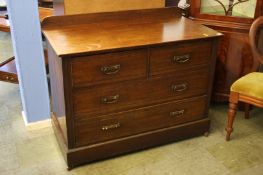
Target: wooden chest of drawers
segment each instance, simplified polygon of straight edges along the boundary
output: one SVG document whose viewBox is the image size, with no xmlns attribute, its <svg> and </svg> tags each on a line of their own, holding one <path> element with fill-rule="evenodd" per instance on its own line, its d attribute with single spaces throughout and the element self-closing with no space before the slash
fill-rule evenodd
<svg viewBox="0 0 263 175">
<path fill-rule="evenodd" d="M 48 46 L 51 86 L 53 120 L 55 132 L 68 164 L 69 168 L 85 163 L 155 146 L 203 134 L 209 130 L 208 110 L 215 63 L 218 41 L 221 34 L 179 16 L 176 8 L 165 8 L 161 9 L 142 10 L 58 17 L 46 18 L 42 24 L 43 31 L 48 41 Z"/>
</svg>

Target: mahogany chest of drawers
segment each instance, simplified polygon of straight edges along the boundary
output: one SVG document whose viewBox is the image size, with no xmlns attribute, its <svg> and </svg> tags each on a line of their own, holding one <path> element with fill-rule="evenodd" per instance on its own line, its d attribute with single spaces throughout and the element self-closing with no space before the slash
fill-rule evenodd
<svg viewBox="0 0 263 175">
<path fill-rule="evenodd" d="M 50 17 L 44 20 L 42 24 L 43 32 L 47 39 L 52 100 L 53 123 L 55 132 L 69 167 L 70 168 L 86 163 L 167 143 L 204 134 L 209 130 L 210 121 L 208 117 L 208 110 L 213 79 L 216 53 L 219 39 L 221 34 L 206 27 L 197 24 L 179 15 L 176 8 L 127 11 L 119 12 Z"/>
</svg>

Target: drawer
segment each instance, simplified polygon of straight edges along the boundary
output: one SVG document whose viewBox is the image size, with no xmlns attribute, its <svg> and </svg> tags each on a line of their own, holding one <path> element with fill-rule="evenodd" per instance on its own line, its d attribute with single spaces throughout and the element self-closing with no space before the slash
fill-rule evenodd
<svg viewBox="0 0 263 175">
<path fill-rule="evenodd" d="M 131 81 L 123 83 L 117 83 L 105 85 L 101 85 L 87 88 L 81 88 L 73 90 L 73 110 L 76 115 L 89 114 L 89 116 L 99 115 L 104 114 L 109 114 L 115 112 L 131 109 L 135 107 L 139 107 L 149 105 L 151 105 L 166 101 L 201 95 L 207 93 L 208 81 L 208 69 L 201 69 L 196 71 L 181 72 L 174 76 L 163 78 L 157 78 L 145 80 L 141 80 Z"/>
<path fill-rule="evenodd" d="M 164 46 L 151 48 L 150 53 L 150 75 L 154 76 L 155 75 L 172 72 L 176 70 L 178 71 L 179 70 L 188 69 L 198 65 L 207 64 L 210 62 L 209 57 L 210 59 L 211 51 L 211 41 L 196 41 L 194 42 L 184 43 Z"/>
<path fill-rule="evenodd" d="M 71 72 L 72 82 L 73 86 L 86 86 L 86 85 L 102 83 L 107 82 L 115 82 L 125 80 L 134 79 L 142 77 L 146 77 L 146 71 L 147 57 L 148 53 L 147 50 L 142 49 L 140 50 L 136 50 L 120 52 L 105 54 L 95 55 L 83 57 L 74 58 L 71 63 Z"/>
<path fill-rule="evenodd" d="M 203 97 L 194 98 L 178 102 L 172 102 L 154 106 L 142 108 L 137 110 L 120 113 L 104 116 L 97 118 L 93 118 L 81 121 L 76 122 L 76 146 L 81 146 L 100 142 L 123 137 L 153 130 L 164 128 L 171 126 L 201 119 L 205 117 L 205 112 L 207 100 L 206 96 L 201 96 Z"/>
<path fill-rule="evenodd" d="M 18 83 L 18 79 L 17 74 L 5 72 L 1 72 L 0 70 L 0 81 L 9 82 L 14 83 Z"/>
</svg>

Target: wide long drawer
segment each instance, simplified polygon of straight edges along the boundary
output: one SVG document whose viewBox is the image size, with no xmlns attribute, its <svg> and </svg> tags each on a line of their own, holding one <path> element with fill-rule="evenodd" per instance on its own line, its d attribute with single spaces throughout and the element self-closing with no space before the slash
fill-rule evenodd
<svg viewBox="0 0 263 175">
<path fill-rule="evenodd" d="M 136 134 L 143 132 L 154 130 L 171 126 L 201 119 L 205 117 L 205 112 L 207 99 L 205 95 L 201 97 L 198 97 L 181 101 L 167 103 L 163 104 L 139 109 L 105 116 L 102 116 L 98 118 L 87 118 L 84 120 L 80 120 L 76 122 L 76 146 L 81 146 L 100 142 Z"/>
<path fill-rule="evenodd" d="M 127 82 L 123 83 L 118 83 L 106 85 L 97 86 L 86 88 L 81 88 L 73 90 L 73 108 L 74 114 L 78 116 L 83 115 L 89 114 L 90 117 L 96 115 L 109 114 L 114 112 L 118 112 L 131 109 L 137 107 L 152 105 L 168 101 L 202 95 L 207 93 L 208 85 L 208 72 L 207 67 L 199 70 L 190 72 L 180 72 L 174 76 L 144 80 L 132 81 Z"/>
<path fill-rule="evenodd" d="M 211 52 L 212 44 L 211 40 L 206 40 L 208 41 L 194 41 L 185 43 L 171 44 L 159 47 L 154 47 L 150 49 L 150 75 L 154 76 L 157 75 L 176 71 L 189 69 L 198 65 L 206 64 L 210 63 Z"/>
<path fill-rule="evenodd" d="M 85 86 L 95 84 L 110 82 L 115 82 L 119 81 L 139 78 L 146 77 L 146 67 L 148 55 L 148 51 L 145 49 L 141 49 L 137 50 L 127 51 L 88 56 L 84 57 L 74 58 L 71 63 L 71 71 L 72 83 L 74 87 Z"/>
</svg>

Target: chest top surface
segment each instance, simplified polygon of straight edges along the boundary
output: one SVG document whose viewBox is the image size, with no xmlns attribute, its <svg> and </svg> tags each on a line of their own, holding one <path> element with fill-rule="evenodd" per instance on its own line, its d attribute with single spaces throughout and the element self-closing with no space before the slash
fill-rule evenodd
<svg viewBox="0 0 263 175">
<path fill-rule="evenodd" d="M 176 8 L 160 8 L 162 9 L 139 10 L 116 12 L 64 16 L 55 16 L 46 18 L 42 23 L 43 32 L 49 42 L 57 55 L 61 57 L 66 56 L 77 56 L 116 50 L 122 49 L 135 48 L 145 46 L 151 46 L 166 43 L 176 42 L 221 36 L 221 34 L 213 30 L 180 16 Z"/>
</svg>

